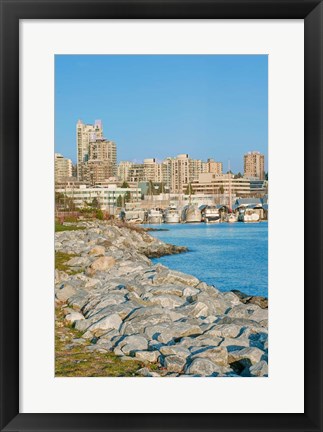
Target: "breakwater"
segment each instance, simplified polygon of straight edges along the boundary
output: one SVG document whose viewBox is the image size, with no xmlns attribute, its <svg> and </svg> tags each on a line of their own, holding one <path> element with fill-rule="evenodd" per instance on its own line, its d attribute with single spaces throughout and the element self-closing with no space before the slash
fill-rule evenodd
<svg viewBox="0 0 323 432">
<path fill-rule="evenodd" d="M 155 364 L 154 372 L 144 366 L 138 373 L 144 376 L 268 376 L 268 344 L 267 333 L 268 317 L 267 300 L 261 297 L 246 296 L 238 292 L 223 292 L 191 275 L 170 269 L 160 264 L 153 264 L 149 257 L 185 252 L 186 248 L 167 244 L 153 237 L 143 230 L 117 226 L 102 222 L 84 222 L 79 224 L 86 229 L 75 231 L 63 231 L 55 234 L 55 251 L 70 257 L 64 270 L 55 270 L 55 294 L 56 306 L 63 309 L 66 324 L 72 325 L 83 334 L 76 344 L 84 344 L 84 349 L 91 351 L 112 352 L 124 360 L 135 358 L 148 365 Z"/>
</svg>

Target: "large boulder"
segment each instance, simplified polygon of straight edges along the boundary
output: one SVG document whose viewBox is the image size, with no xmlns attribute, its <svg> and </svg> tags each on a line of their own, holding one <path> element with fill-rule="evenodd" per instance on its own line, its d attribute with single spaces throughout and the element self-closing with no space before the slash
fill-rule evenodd
<svg viewBox="0 0 323 432">
<path fill-rule="evenodd" d="M 174 355 L 178 357 L 186 358 L 190 356 L 190 351 L 186 348 L 177 344 L 173 345 L 167 345 L 160 347 L 159 351 L 165 356 L 170 356 Z"/>
<path fill-rule="evenodd" d="M 181 284 L 187 286 L 191 286 L 196 287 L 194 286 L 198 285 L 199 281 L 196 277 L 178 271 L 172 270 L 166 269 L 168 270 L 163 270 L 159 272 L 154 276 L 153 281 L 154 285 L 167 284 Z"/>
<path fill-rule="evenodd" d="M 98 256 L 104 256 L 105 254 L 105 247 L 101 245 L 97 245 L 91 249 L 88 253 L 89 255 Z"/>
<path fill-rule="evenodd" d="M 114 258 L 111 256 L 102 256 L 91 263 L 89 267 L 87 269 L 87 273 L 90 277 L 91 276 L 97 272 L 106 272 L 110 270 L 114 266 L 116 262 Z"/>
<path fill-rule="evenodd" d="M 118 330 L 120 327 L 122 323 L 120 316 L 116 313 L 109 315 L 102 318 L 93 324 L 88 328 L 89 331 L 94 332 L 97 330 L 105 330 L 114 329 Z"/>
<path fill-rule="evenodd" d="M 183 357 L 175 355 L 170 355 L 164 358 L 164 365 L 167 369 L 169 373 L 170 372 L 181 373 L 183 370 L 186 363 L 186 361 Z"/>
<path fill-rule="evenodd" d="M 192 357 L 192 361 L 196 358 L 206 358 L 210 360 L 214 363 L 221 366 L 227 366 L 228 364 L 228 354 L 227 349 L 221 346 L 217 347 L 209 347 L 202 349 L 193 356 Z"/>
<path fill-rule="evenodd" d="M 169 295 L 157 295 L 150 298 L 149 299 L 150 303 L 154 305 L 159 305 L 165 308 L 171 309 L 176 308 L 181 306 L 185 303 L 185 299 L 179 297 L 175 295 L 171 295 L 167 294 Z"/>
<path fill-rule="evenodd" d="M 69 284 L 63 284 L 56 292 L 56 297 L 59 301 L 64 302 L 65 302 L 76 293 L 76 288 L 73 286 Z"/>
<path fill-rule="evenodd" d="M 160 355 L 160 354 L 157 350 L 155 351 L 137 351 L 135 352 L 135 356 L 138 360 L 146 362 L 155 363 L 157 362 Z"/>
<path fill-rule="evenodd" d="M 245 360 L 249 360 L 252 365 L 254 365 L 259 362 L 264 354 L 264 352 L 258 348 L 254 347 L 247 347 L 249 348 L 245 348 L 236 350 L 229 352 L 228 359 L 229 363 L 240 362 L 238 361 Z"/>
<path fill-rule="evenodd" d="M 191 364 L 187 367 L 185 373 L 191 375 L 210 376 L 215 373 L 222 373 L 222 371 L 221 367 L 210 360 L 206 358 L 195 358 Z"/>
<path fill-rule="evenodd" d="M 80 320 L 84 320 L 84 316 L 81 313 L 77 312 L 71 312 L 65 316 L 65 320 L 70 323 L 73 324 L 77 321 Z"/>
<path fill-rule="evenodd" d="M 209 336 L 209 337 L 216 336 L 220 336 L 225 338 L 227 337 L 231 338 L 235 338 L 240 334 L 242 330 L 242 326 L 241 326 L 234 324 L 226 324 L 218 325 L 216 324 L 210 328 L 205 334 Z"/>
<path fill-rule="evenodd" d="M 149 349 L 148 348 L 148 342 L 146 338 L 140 335 L 130 335 L 132 336 L 127 336 L 123 339 L 117 344 L 117 351 L 114 352 L 118 354 L 120 350 L 121 350 L 124 355 L 129 355 L 134 356 L 137 351 L 141 351 Z"/>
<path fill-rule="evenodd" d="M 249 372 L 251 376 L 258 376 L 256 377 L 268 376 L 268 365 L 266 361 L 265 360 L 261 360 L 261 361 L 255 364 L 249 368 Z"/>
</svg>

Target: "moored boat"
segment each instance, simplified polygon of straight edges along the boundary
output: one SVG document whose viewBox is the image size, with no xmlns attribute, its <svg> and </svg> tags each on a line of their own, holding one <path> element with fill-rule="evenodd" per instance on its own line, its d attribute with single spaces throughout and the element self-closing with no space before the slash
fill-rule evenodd
<svg viewBox="0 0 323 432">
<path fill-rule="evenodd" d="M 227 221 L 229 223 L 233 223 L 237 222 L 237 218 L 236 214 L 232 213 L 229 213 L 227 216 L 226 222 Z"/>
<path fill-rule="evenodd" d="M 178 211 L 177 210 L 176 206 L 172 205 L 165 210 L 164 218 L 164 222 L 169 224 L 174 223 L 179 223 L 180 221 L 180 215 Z"/>
<path fill-rule="evenodd" d="M 156 209 L 150 209 L 148 213 L 147 222 L 150 224 L 161 224 L 163 221 L 163 215 L 161 211 Z"/>
<path fill-rule="evenodd" d="M 201 212 L 197 205 L 190 204 L 186 206 L 185 206 L 182 213 L 182 218 L 183 222 L 188 223 L 197 223 L 201 222 Z"/>
<path fill-rule="evenodd" d="M 252 223 L 259 222 L 260 217 L 258 213 L 252 208 L 240 208 L 239 211 L 238 217 L 238 221 L 246 223 Z"/>
<path fill-rule="evenodd" d="M 219 210 L 216 205 L 206 205 L 201 209 L 201 213 L 202 219 L 205 223 L 219 223 L 221 218 Z"/>
<path fill-rule="evenodd" d="M 257 213 L 252 209 L 246 209 L 245 214 L 244 212 L 243 222 L 248 223 L 259 222 L 260 217 L 258 213 Z"/>
</svg>

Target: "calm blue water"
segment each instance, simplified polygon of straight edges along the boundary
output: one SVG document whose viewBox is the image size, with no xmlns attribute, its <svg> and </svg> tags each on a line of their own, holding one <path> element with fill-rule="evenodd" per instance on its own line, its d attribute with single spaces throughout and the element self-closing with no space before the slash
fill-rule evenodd
<svg viewBox="0 0 323 432">
<path fill-rule="evenodd" d="M 232 224 L 223 223 L 207 225 L 203 223 L 199 224 L 188 224 L 160 225 L 160 227 L 169 229 L 169 231 L 162 231 L 150 232 L 150 234 L 168 243 L 189 247 L 189 253 L 167 256 L 152 260 L 176 270 L 191 274 L 211 285 L 215 286 L 222 291 L 237 289 L 247 294 L 254 295 L 268 296 L 268 222 L 253 224 L 236 223 Z"/>
</svg>

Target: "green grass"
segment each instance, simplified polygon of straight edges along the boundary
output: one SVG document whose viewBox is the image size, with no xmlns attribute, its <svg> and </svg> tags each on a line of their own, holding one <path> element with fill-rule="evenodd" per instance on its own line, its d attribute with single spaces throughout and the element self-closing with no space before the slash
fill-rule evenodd
<svg viewBox="0 0 323 432">
<path fill-rule="evenodd" d="M 65 263 L 67 262 L 72 258 L 77 256 L 79 255 L 73 254 L 69 254 L 58 251 L 56 251 L 55 254 L 55 269 L 66 272 L 67 273 L 71 275 L 84 272 L 84 269 L 81 269 L 73 270 Z"/>
<path fill-rule="evenodd" d="M 86 350 L 84 346 L 90 346 L 89 342 L 76 346 L 71 349 L 65 347 L 72 342 L 72 339 L 81 337 L 81 333 L 74 329 L 64 323 L 64 316 L 61 309 L 56 308 L 55 333 L 55 376 L 58 377 L 128 377 L 139 376 L 136 371 L 145 366 L 152 370 L 158 369 L 157 365 L 147 365 L 142 362 L 135 360 L 122 361 L 120 357 L 118 357 L 112 353 L 91 352 Z"/>
<path fill-rule="evenodd" d="M 70 225 L 64 225 L 57 222 L 55 224 L 55 232 L 70 231 L 80 230 L 84 230 L 86 228 L 82 226 Z"/>
</svg>

